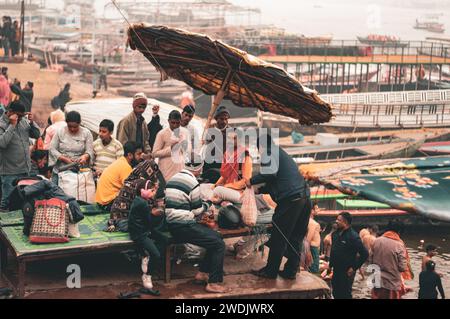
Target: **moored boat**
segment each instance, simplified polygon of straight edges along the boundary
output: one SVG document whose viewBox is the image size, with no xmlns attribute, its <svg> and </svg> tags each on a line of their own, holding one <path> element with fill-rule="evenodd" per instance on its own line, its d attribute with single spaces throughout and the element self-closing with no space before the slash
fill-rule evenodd
<svg viewBox="0 0 450 319">
<path fill-rule="evenodd" d="M 393 47 L 404 47 L 408 46 L 408 43 L 403 42 L 398 38 L 394 36 L 382 35 L 370 34 L 369 36 L 363 37 L 359 36 L 357 37 L 360 42 L 364 44 L 367 44 L 376 46 Z"/>
</svg>

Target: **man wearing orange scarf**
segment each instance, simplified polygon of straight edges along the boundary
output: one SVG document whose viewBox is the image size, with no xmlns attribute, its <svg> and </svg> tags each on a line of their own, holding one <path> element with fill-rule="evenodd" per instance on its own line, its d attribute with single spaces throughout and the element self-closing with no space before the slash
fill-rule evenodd
<svg viewBox="0 0 450 319">
<path fill-rule="evenodd" d="M 380 266 L 380 280 L 375 282 L 375 286 L 372 290 L 372 299 L 400 299 L 407 292 L 404 284 L 404 280 L 413 280 L 413 274 L 411 270 L 409 256 L 404 243 L 401 239 L 399 235 L 404 227 L 400 221 L 396 220 L 390 222 L 385 233 L 374 241 L 372 250 L 371 263 Z"/>
</svg>

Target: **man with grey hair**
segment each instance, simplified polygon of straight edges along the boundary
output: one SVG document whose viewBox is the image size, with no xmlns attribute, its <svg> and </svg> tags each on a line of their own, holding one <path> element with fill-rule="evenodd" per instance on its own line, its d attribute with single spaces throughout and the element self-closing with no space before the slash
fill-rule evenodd
<svg viewBox="0 0 450 319">
<path fill-rule="evenodd" d="M 212 293 L 223 293 L 228 290 L 222 285 L 223 281 L 223 265 L 224 261 L 225 245 L 221 235 L 216 231 L 200 223 L 203 216 L 207 213 L 211 206 L 211 202 L 203 202 L 201 199 L 199 183 L 197 179 L 202 172 L 203 162 L 199 156 L 195 156 L 185 163 L 185 169 L 175 175 L 167 182 L 166 189 L 166 219 L 170 233 L 178 243 L 189 243 L 206 249 L 205 256 L 200 265 L 199 271 L 195 277 L 195 281 L 206 282 L 206 291 Z"/>
</svg>

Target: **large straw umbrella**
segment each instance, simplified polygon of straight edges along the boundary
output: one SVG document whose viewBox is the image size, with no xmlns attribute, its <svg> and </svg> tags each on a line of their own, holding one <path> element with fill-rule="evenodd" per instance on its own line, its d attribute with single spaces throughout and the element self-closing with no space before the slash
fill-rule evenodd
<svg viewBox="0 0 450 319">
<path fill-rule="evenodd" d="M 243 51 L 228 45 L 218 40 L 214 40 L 205 35 L 193 33 L 179 29 L 141 24 L 133 24 L 128 31 L 128 42 L 131 48 L 140 51 L 160 72 L 163 80 L 169 77 L 182 81 L 194 88 L 202 91 L 206 94 L 215 96 L 214 101 L 208 116 L 207 127 L 209 127 L 214 112 L 223 99 L 231 100 L 235 104 L 242 107 L 255 107 L 263 111 L 290 117 L 298 120 L 300 124 L 310 125 L 316 123 L 328 122 L 332 116 L 331 108 L 329 104 L 320 98 L 316 92 L 305 87 L 283 69 L 263 61 Z"/>
</svg>

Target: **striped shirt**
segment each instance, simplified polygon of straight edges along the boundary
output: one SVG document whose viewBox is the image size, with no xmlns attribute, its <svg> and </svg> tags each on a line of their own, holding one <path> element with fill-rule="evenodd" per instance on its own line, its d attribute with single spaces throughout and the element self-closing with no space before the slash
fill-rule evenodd
<svg viewBox="0 0 450 319">
<path fill-rule="evenodd" d="M 173 176 L 167 183 L 165 193 L 165 203 L 166 207 L 165 209 L 166 219 L 168 223 L 176 223 L 180 222 L 184 223 L 195 222 L 195 217 L 205 212 L 209 209 L 210 205 L 201 200 L 200 184 L 192 173 L 186 170 L 182 170 L 182 171 Z"/>
<path fill-rule="evenodd" d="M 104 170 L 118 159 L 124 155 L 123 147 L 121 143 L 113 137 L 109 144 L 105 146 L 99 137 L 93 144 L 94 154 L 94 167 L 97 172 L 103 172 Z"/>
</svg>

